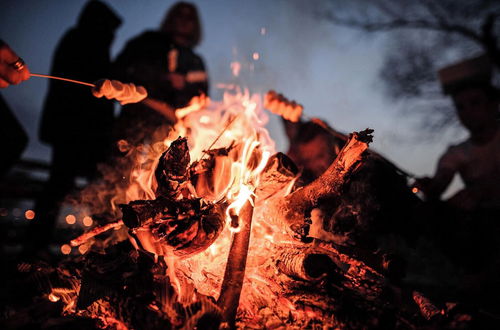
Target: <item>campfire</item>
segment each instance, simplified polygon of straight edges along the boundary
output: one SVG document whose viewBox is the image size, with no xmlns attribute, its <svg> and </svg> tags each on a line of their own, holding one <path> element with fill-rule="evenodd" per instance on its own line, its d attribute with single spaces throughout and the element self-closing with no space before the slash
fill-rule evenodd
<svg viewBox="0 0 500 330">
<path fill-rule="evenodd" d="M 398 274 L 397 263 L 388 257 L 372 263 L 361 252 L 339 244 L 321 209 L 324 204 L 338 214 L 340 209 L 352 216 L 360 212 L 343 206 L 343 199 L 352 178 L 365 167 L 368 158 L 381 160 L 368 151 L 372 130 L 356 132 L 347 137 L 335 160 L 319 178 L 301 188 L 296 185 L 301 170 L 285 155 L 276 152 L 274 143 L 265 127 L 268 121 L 260 96 L 234 88 L 227 91 L 220 103 L 199 97 L 186 108 L 177 110 L 178 121 L 168 138 L 157 145 L 135 148 L 135 163 L 129 171 L 130 180 L 119 197 L 109 199 L 106 205 L 122 216 L 95 227 L 65 245 L 65 249 L 84 246 L 83 255 L 72 255 L 58 266 L 39 263 L 18 265 L 20 280 L 31 284 L 46 303 L 53 304 L 52 313 L 56 324 L 62 328 L 77 324 L 100 329 L 233 328 L 344 328 L 409 326 L 415 319 L 414 311 L 399 310 L 386 301 L 387 279 Z M 424 319 L 431 320 L 445 313 L 416 290 L 413 294 L 414 307 Z M 131 150 L 126 141 L 120 141 L 123 150 Z"/>
</svg>

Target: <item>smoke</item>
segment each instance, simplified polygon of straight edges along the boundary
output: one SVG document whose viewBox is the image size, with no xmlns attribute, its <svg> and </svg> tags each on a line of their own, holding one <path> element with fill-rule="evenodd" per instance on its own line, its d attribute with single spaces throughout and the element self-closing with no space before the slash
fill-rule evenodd
<svg viewBox="0 0 500 330">
<path fill-rule="evenodd" d="M 287 1 L 279 1 L 255 1 L 243 4 L 239 3 L 231 7 L 232 14 L 227 16 L 226 25 L 232 27 L 230 31 L 225 31 L 226 35 L 207 36 L 205 43 L 199 52 L 210 54 L 212 39 L 218 39 L 217 46 L 225 50 L 225 56 L 212 57 L 208 55 L 207 62 L 211 72 L 211 80 L 217 82 L 226 82 L 231 79 L 255 92 L 264 92 L 270 89 L 274 89 L 291 94 L 309 84 L 310 80 L 315 78 L 310 76 L 311 67 L 319 50 L 332 45 L 334 40 L 330 25 L 318 19 L 315 13 L 316 4 L 297 0 Z M 240 62 L 243 71 L 240 76 L 232 79 L 229 68 L 231 62 Z"/>
</svg>

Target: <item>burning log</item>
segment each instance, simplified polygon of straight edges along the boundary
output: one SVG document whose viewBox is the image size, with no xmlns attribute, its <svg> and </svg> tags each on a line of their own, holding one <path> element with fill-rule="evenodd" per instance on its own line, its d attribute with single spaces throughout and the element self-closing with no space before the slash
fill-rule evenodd
<svg viewBox="0 0 500 330">
<path fill-rule="evenodd" d="M 272 156 L 268 161 L 260 176 L 260 183 L 256 191 L 257 199 L 256 203 L 270 199 L 276 196 L 280 191 L 284 194 L 288 193 L 287 188 L 292 188 L 289 186 L 293 185 L 299 173 L 298 169 L 291 159 L 283 153 L 279 152 Z"/>
<path fill-rule="evenodd" d="M 283 273 L 293 278 L 305 281 L 316 281 L 321 279 L 325 276 L 335 274 L 339 274 L 339 270 L 336 264 L 329 255 L 320 252 L 313 249 L 286 249 L 275 256 L 277 268 Z"/>
<path fill-rule="evenodd" d="M 253 217 L 253 207 L 250 201 L 247 201 L 240 211 L 239 218 L 239 225 L 240 231 L 234 234 L 232 243 L 230 248 L 220 295 L 217 303 L 222 310 L 224 320 L 231 328 L 235 328 L 235 321 L 245 274 L 246 263 L 250 238 L 252 217 Z"/>
<path fill-rule="evenodd" d="M 413 291 L 412 296 L 413 299 L 418 306 L 423 317 L 428 321 L 434 318 L 444 315 L 444 311 L 435 306 L 430 300 L 421 293 L 417 291 Z"/>
<path fill-rule="evenodd" d="M 96 227 L 89 231 L 70 241 L 71 246 L 75 247 L 83 244 L 89 240 L 90 239 L 98 235 L 111 229 L 115 229 L 117 230 L 124 224 L 122 220 L 119 220 L 119 221 L 107 224 L 102 226 Z"/>
<path fill-rule="evenodd" d="M 305 186 L 290 194 L 280 201 L 276 207 L 276 213 L 291 231 L 293 236 L 300 239 L 307 237 L 310 224 L 305 221 L 306 216 L 306 212 L 310 211 L 318 202 L 322 198 L 338 197 L 341 193 L 351 174 L 359 167 L 363 154 L 372 140 L 372 129 L 367 129 L 361 132 L 356 132 L 352 133 L 349 140 L 340 152 L 335 160 L 323 174 L 309 185 Z"/>
<path fill-rule="evenodd" d="M 164 196 L 174 196 L 177 192 L 179 185 L 187 180 L 189 176 L 188 168 L 190 163 L 190 156 L 186 138 L 179 137 L 177 140 L 173 141 L 169 148 L 161 155 L 155 174 L 158 185 L 155 193 L 157 197 Z"/>
<path fill-rule="evenodd" d="M 125 205 L 120 205 L 123 213 L 123 222 L 131 229 L 131 233 L 137 238 L 145 250 L 160 255 L 167 255 L 167 251 L 171 250 L 177 256 L 186 257 L 201 252 L 210 246 L 219 235 L 224 226 L 224 212 L 226 205 L 222 203 L 213 204 L 204 202 L 199 199 L 191 199 L 173 200 L 166 198 L 159 198 L 153 201 L 135 201 Z"/>
<path fill-rule="evenodd" d="M 230 184 L 231 176 L 226 173 L 231 171 L 233 160 L 230 156 L 231 151 L 233 151 L 234 145 L 233 143 L 226 148 L 211 149 L 204 152 L 204 153 L 209 156 L 193 163 L 190 168 L 190 180 L 196 191 L 196 195 L 206 200 L 215 201 L 223 199 L 228 187 Z"/>
<path fill-rule="evenodd" d="M 224 225 L 224 213 L 226 205 L 223 201 L 214 204 L 206 202 L 199 198 L 184 198 L 183 187 L 190 175 L 189 167 L 190 159 L 187 139 L 181 137 L 171 143 L 168 149 L 163 153 L 155 172 L 158 185 L 155 200 L 138 200 L 125 204 L 120 205 L 123 215 L 123 223 L 131 230 L 131 234 L 136 238 L 145 250 L 158 255 L 167 255 L 171 250 L 175 256 L 186 257 L 201 252 L 210 246 L 220 234 Z"/>
</svg>

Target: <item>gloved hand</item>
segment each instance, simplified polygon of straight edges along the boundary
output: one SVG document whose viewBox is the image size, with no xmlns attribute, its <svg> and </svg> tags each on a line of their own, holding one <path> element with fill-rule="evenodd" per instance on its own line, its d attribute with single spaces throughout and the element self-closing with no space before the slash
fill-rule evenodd
<svg viewBox="0 0 500 330">
<path fill-rule="evenodd" d="M 289 100 L 281 94 L 277 94 L 275 91 L 271 90 L 266 94 L 264 102 L 264 107 L 274 113 L 282 116 L 283 118 L 292 122 L 298 122 L 302 114 L 303 109 L 302 105 L 298 104 L 294 101 Z"/>
<path fill-rule="evenodd" d="M 141 86 L 137 86 L 132 83 L 123 83 L 119 81 L 115 80 L 102 79 L 96 82 L 95 86 L 92 90 L 92 93 L 95 97 L 100 98 L 104 96 L 108 99 L 115 99 L 122 105 L 139 102 L 143 100 L 147 97 L 147 92 L 145 88 Z"/>
</svg>

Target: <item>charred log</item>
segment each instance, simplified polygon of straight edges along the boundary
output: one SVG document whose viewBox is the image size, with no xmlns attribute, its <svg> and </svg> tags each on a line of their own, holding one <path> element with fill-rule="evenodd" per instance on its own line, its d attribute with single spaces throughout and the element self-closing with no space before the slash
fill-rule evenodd
<svg viewBox="0 0 500 330">
<path fill-rule="evenodd" d="M 277 214 L 282 215 L 282 219 L 291 232 L 294 237 L 299 239 L 307 237 L 310 224 L 303 220 L 307 218 L 307 212 L 311 210 L 318 202 L 322 198 L 335 198 L 339 197 L 351 175 L 359 166 L 362 160 L 362 156 L 372 139 L 372 134 L 373 130 L 368 129 L 358 133 L 353 133 L 348 141 L 335 160 L 325 172 L 317 179 L 308 185 L 297 190 L 284 198 L 277 207 Z"/>
<path fill-rule="evenodd" d="M 190 182 L 195 188 L 197 196 L 210 201 L 217 201 L 222 199 L 230 182 L 230 176 L 226 173 L 230 173 L 233 161 L 230 156 L 230 152 L 234 149 L 234 144 L 232 144 L 228 147 L 224 148 L 212 149 L 204 152 L 207 157 L 195 162 L 190 166 Z"/>
<path fill-rule="evenodd" d="M 431 300 L 426 297 L 421 293 L 417 291 L 413 291 L 412 295 L 413 299 L 418 306 L 422 315 L 425 319 L 429 321 L 429 320 L 440 317 L 444 315 L 444 311 L 441 310 L 434 305 L 431 301 Z"/>
<path fill-rule="evenodd" d="M 161 155 L 155 174 L 158 185 L 156 192 L 156 196 L 173 196 L 176 192 L 180 184 L 188 179 L 189 175 L 188 166 L 189 168 L 190 160 L 189 149 L 187 143 L 187 138 L 179 137 L 177 140 L 173 141 L 169 148 Z"/>
<path fill-rule="evenodd" d="M 272 156 L 268 161 L 260 176 L 260 183 L 256 191 L 257 199 L 257 203 L 274 197 L 279 192 L 284 192 L 289 186 L 293 184 L 299 173 L 299 171 L 297 167 L 290 158 L 283 153 L 279 152 Z"/>
<path fill-rule="evenodd" d="M 176 217 L 179 213 L 178 204 L 167 198 L 158 198 L 154 200 L 139 200 L 133 201 L 127 204 L 121 204 L 119 205 L 122 211 L 123 216 L 122 217 L 124 223 L 128 228 L 132 229 L 140 227 L 146 224 L 160 214 L 171 214 L 172 217 Z"/>
<path fill-rule="evenodd" d="M 335 276 L 339 277 L 340 271 L 336 264 L 328 254 L 312 249 L 287 249 L 276 255 L 276 264 L 278 269 L 283 273 L 295 279 L 306 281 L 317 281 L 327 276 L 333 277 Z"/>
<path fill-rule="evenodd" d="M 169 251 L 173 251 L 174 255 L 184 257 L 201 252 L 210 246 L 219 235 L 224 226 L 224 212 L 226 207 L 224 203 L 211 204 L 198 199 L 192 199 L 172 200 L 168 198 L 159 198 L 153 201 L 134 201 L 126 205 L 121 205 L 124 223 L 131 229 L 131 233 L 137 238 L 145 250 L 160 255 L 166 255 Z"/>
</svg>

